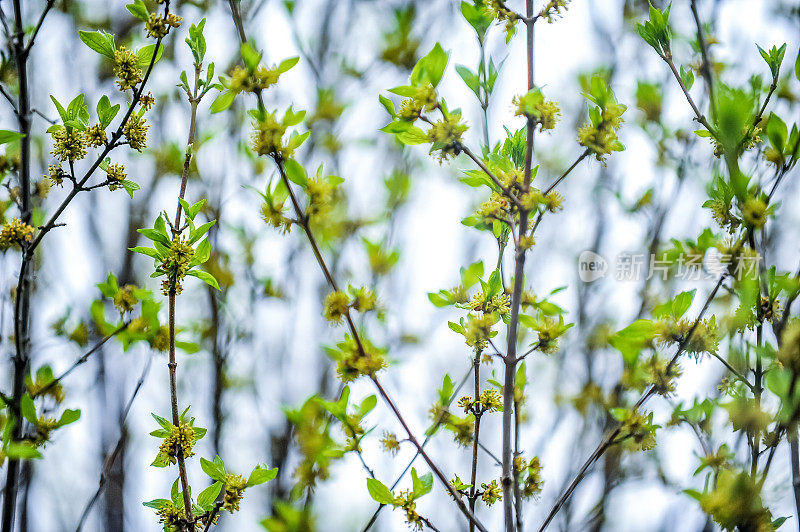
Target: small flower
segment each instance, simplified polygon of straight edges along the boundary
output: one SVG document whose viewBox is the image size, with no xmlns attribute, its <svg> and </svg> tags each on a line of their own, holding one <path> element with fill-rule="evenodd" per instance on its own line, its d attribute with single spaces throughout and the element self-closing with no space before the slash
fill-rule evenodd
<svg viewBox="0 0 800 532">
<path fill-rule="evenodd" d="M 108 166 L 107 175 L 109 182 L 109 190 L 115 190 L 121 187 L 121 182 L 125 180 L 127 176 L 125 172 L 124 166 L 120 164 L 111 164 Z"/>
<path fill-rule="evenodd" d="M 177 294 L 182 293 L 182 281 L 190 268 L 190 264 L 194 256 L 195 252 L 191 245 L 183 238 L 179 236 L 174 236 L 170 244 L 169 255 L 162 262 L 159 268 L 167 274 L 168 279 L 162 283 L 162 292 L 167 296 L 173 282 Z"/>
<path fill-rule="evenodd" d="M 487 506 L 491 506 L 496 502 L 502 499 L 502 488 L 496 479 L 488 483 L 484 483 L 480 486 L 483 488 L 483 492 L 481 495 L 481 499 Z"/>
<path fill-rule="evenodd" d="M 157 509 L 157 513 L 159 520 L 163 525 L 164 532 L 174 532 L 184 529 L 186 520 L 185 509 L 180 505 L 176 505 L 170 501 L 166 501 Z"/>
<path fill-rule="evenodd" d="M 139 65 L 139 59 L 137 55 L 122 45 L 114 51 L 114 58 L 115 64 L 113 70 L 114 75 L 118 78 L 117 83 L 121 91 L 125 91 L 131 89 L 142 81 L 142 71 Z"/>
<path fill-rule="evenodd" d="M 400 444 L 395 433 L 384 432 L 383 437 L 380 441 L 383 447 L 384 451 L 391 453 L 393 455 L 397 455 L 400 448 Z"/>
<path fill-rule="evenodd" d="M 439 151 L 439 157 L 440 163 L 461 153 L 463 133 L 468 129 L 468 126 L 460 122 L 460 115 L 454 113 L 433 124 L 429 130 L 427 135 L 429 140 L 432 144 L 431 151 Z"/>
<path fill-rule="evenodd" d="M 539 89 L 533 89 L 523 96 L 514 98 L 513 103 L 516 107 L 515 116 L 524 116 L 533 120 L 535 125 L 539 125 L 540 131 L 550 130 L 554 129 L 559 117 L 561 114 L 560 108 L 556 102 L 546 100 Z"/>
<path fill-rule="evenodd" d="M 169 462 L 174 465 L 177 461 L 179 451 L 185 459 L 194 455 L 192 450 L 195 443 L 195 435 L 193 427 L 188 423 L 182 422 L 177 426 L 173 426 L 170 433 L 163 441 L 159 448 L 159 454 L 167 457 Z"/>
<path fill-rule="evenodd" d="M 161 352 L 166 352 L 169 350 L 170 336 L 168 328 L 165 326 L 160 326 L 152 337 L 149 342 L 150 346 L 154 349 Z"/>
<path fill-rule="evenodd" d="M 72 162 L 83 159 L 87 153 L 86 146 L 86 139 L 83 133 L 74 128 L 69 128 L 61 126 L 51 133 L 54 143 L 52 154 L 61 162 L 67 161 Z"/>
<path fill-rule="evenodd" d="M 147 111 L 151 109 L 155 102 L 155 98 L 153 97 L 151 92 L 148 92 L 148 94 L 140 96 L 139 101 L 140 105 Z"/>
<path fill-rule="evenodd" d="M 253 124 L 254 130 L 251 137 L 253 150 L 259 155 L 277 156 L 286 159 L 293 155 L 294 150 L 283 145 L 283 137 L 287 128 L 277 120 L 274 112 L 265 115 L 263 119 Z"/>
<path fill-rule="evenodd" d="M 567 5 L 570 0 L 550 0 L 540 11 L 538 16 L 545 19 L 550 24 L 554 22 L 556 18 L 562 16 L 561 10 L 567 11 Z"/>
<path fill-rule="evenodd" d="M 150 126 L 146 124 L 146 118 L 145 118 L 139 114 L 132 114 L 129 118 L 124 127 L 123 132 L 126 139 L 131 148 L 136 150 L 141 153 L 144 148 L 146 148 L 147 138 L 147 132 Z"/>
<path fill-rule="evenodd" d="M 63 186 L 63 180 L 66 176 L 66 175 L 60 166 L 52 165 L 48 165 L 48 175 L 45 176 L 50 182 L 52 186 Z"/>
<path fill-rule="evenodd" d="M 225 491 L 223 497 L 223 509 L 224 509 L 231 513 L 239 510 L 239 505 L 244 495 L 245 488 L 247 487 L 247 480 L 240 474 L 227 473 L 225 480 Z"/>
<path fill-rule="evenodd" d="M 769 213 L 768 206 L 766 202 L 758 198 L 749 197 L 745 202 L 741 209 L 743 218 L 747 226 L 757 229 L 761 228 L 765 225 L 767 216 Z"/>
<path fill-rule="evenodd" d="M 344 341 L 337 344 L 339 351 L 336 356 L 337 360 L 337 374 L 342 381 L 346 383 L 357 379 L 362 376 L 373 376 L 379 371 L 386 367 L 387 363 L 385 356 L 385 350 L 379 349 L 373 345 L 370 341 L 362 337 L 360 341 L 361 348 L 350 335 L 346 335 Z"/>
<path fill-rule="evenodd" d="M 356 311 L 364 313 L 375 309 L 376 307 L 377 296 L 373 291 L 366 287 L 361 287 L 355 290 L 351 290 L 354 299 L 351 307 Z"/>
<path fill-rule="evenodd" d="M 158 39 L 165 37 L 169 31 L 169 27 L 162 16 L 156 13 L 151 13 L 147 21 L 145 26 L 148 36 Z"/>
<path fill-rule="evenodd" d="M 284 215 L 283 202 L 277 204 L 270 201 L 265 201 L 262 205 L 261 211 L 262 217 L 266 223 L 277 229 L 280 228 L 286 234 L 291 228 L 292 222 Z"/>
<path fill-rule="evenodd" d="M 4 251 L 14 247 L 20 247 L 22 243 L 31 242 L 34 231 L 34 227 L 24 223 L 18 218 L 14 218 L 6 222 L 0 230 L 0 250 Z"/>
<path fill-rule="evenodd" d="M 323 306 L 323 314 L 326 320 L 330 321 L 339 325 L 349 310 L 350 302 L 349 296 L 345 292 L 339 291 L 334 291 L 326 296 Z"/>
<path fill-rule="evenodd" d="M 96 124 L 88 128 L 84 133 L 85 138 L 88 145 L 93 147 L 97 147 L 101 146 L 105 144 L 107 140 L 107 135 L 104 129 L 98 124 Z"/>
<path fill-rule="evenodd" d="M 138 288 L 133 285 L 126 285 L 118 290 L 113 299 L 113 304 L 119 311 L 122 314 L 132 311 L 134 306 L 138 303 L 138 299 L 134 293 Z"/>
</svg>

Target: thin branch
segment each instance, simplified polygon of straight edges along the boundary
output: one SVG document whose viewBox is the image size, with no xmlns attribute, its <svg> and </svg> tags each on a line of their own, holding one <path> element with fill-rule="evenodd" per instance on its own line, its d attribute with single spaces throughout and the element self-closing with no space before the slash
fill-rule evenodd
<svg viewBox="0 0 800 532">
<path fill-rule="evenodd" d="M 48 382 L 49 383 L 31 394 L 31 399 L 45 394 L 58 384 L 78 367 L 83 364 L 107 342 L 113 337 L 127 329 L 131 321 L 126 321 L 112 332 L 107 335 L 96 344 L 92 348 L 79 358 L 66 370 L 56 378 Z"/>
<path fill-rule="evenodd" d="M 712 119 L 716 114 L 714 86 L 713 73 L 712 74 L 710 55 L 697 8 L 696 4 L 696 0 L 691 0 L 691 9 L 696 28 L 696 33 L 701 54 L 701 66 L 700 71 L 705 80 L 709 97 L 709 106 Z"/>
<path fill-rule="evenodd" d="M 697 121 L 703 125 L 710 133 L 716 137 L 716 131 L 707 120 L 694 101 L 682 79 L 680 74 L 673 61 L 671 54 L 668 52 L 665 54 L 659 54 L 662 59 L 667 63 L 671 70 L 693 111 Z"/>
<path fill-rule="evenodd" d="M 518 207 L 522 206 L 519 200 L 511 190 L 500 182 L 500 181 L 488 168 L 468 147 L 461 143 L 460 148 L 463 153 L 464 153 L 491 179 L 493 183 L 501 189 L 505 196 Z"/>
<path fill-rule="evenodd" d="M 40 30 L 47 15 L 54 5 L 56 0 L 48 0 L 29 39 L 24 51 L 25 57 L 29 54 L 31 49 Z"/>
</svg>

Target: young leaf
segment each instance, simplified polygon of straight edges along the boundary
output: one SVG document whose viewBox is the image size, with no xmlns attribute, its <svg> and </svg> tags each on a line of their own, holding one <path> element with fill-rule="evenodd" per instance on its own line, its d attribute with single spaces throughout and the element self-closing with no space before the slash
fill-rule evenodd
<svg viewBox="0 0 800 532">
<path fill-rule="evenodd" d="M 251 473 L 247 481 L 247 487 L 250 487 L 268 482 L 275 478 L 278 472 L 278 468 L 267 469 L 267 468 L 259 464 Z"/>
<path fill-rule="evenodd" d="M 394 497 L 391 491 L 382 483 L 376 479 L 368 478 L 367 481 L 367 485 L 370 496 L 377 502 L 381 504 L 392 504 L 394 500 Z"/>
<path fill-rule="evenodd" d="M 190 270 L 187 274 L 195 277 L 203 281 L 217 290 L 221 290 L 218 283 L 214 277 L 209 273 L 205 271 L 201 270 Z"/>
<path fill-rule="evenodd" d="M 88 47 L 100 54 L 113 60 L 114 58 L 115 48 L 114 35 L 99 31 L 95 32 L 79 31 L 79 37 Z"/>
</svg>

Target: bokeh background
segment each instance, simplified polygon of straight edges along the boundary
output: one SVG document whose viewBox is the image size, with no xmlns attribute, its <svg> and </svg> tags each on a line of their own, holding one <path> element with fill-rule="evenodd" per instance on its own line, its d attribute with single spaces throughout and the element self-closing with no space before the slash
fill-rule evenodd
<svg viewBox="0 0 800 532">
<path fill-rule="evenodd" d="M 374 286 L 386 311 L 385 321 L 369 324 L 372 338 L 389 347 L 393 364 L 382 380 L 418 435 L 429 425 L 428 410 L 445 373 L 458 382 L 470 368 L 470 351 L 446 324 L 460 313 L 433 307 L 426 294 L 457 285 L 459 268 L 481 259 L 489 268 L 498 258 L 494 240 L 460 223 L 485 197 L 457 180 L 471 163 L 464 157 L 441 166 L 420 147 L 402 149 L 378 129 L 389 121 L 377 97 L 405 81 L 415 60 L 440 41 L 451 61 L 439 91 L 451 107 L 461 107 L 471 128 L 466 137 L 470 146 L 497 142 L 524 124 L 513 116 L 511 99 L 525 90 L 524 39 L 519 36 L 506 45 L 502 28 L 491 29 L 484 51 L 501 69 L 484 128 L 482 108 L 452 67 L 458 63 L 476 68 L 480 47 L 454 0 L 323 0 L 242 0 L 239 5 L 247 33 L 271 64 L 299 54 L 302 61 L 265 95 L 268 108 L 307 108 L 312 137 L 298 157 L 312 171 L 319 165 L 345 178 L 347 230 L 326 239 L 325 252 L 340 280 Z M 593 160 L 580 165 L 564 184 L 565 210 L 544 220 L 526 268 L 528 284 L 538 295 L 565 286 L 553 299 L 575 323 L 557 355 L 527 359 L 529 391 L 522 437 L 526 454 L 541 456 L 545 479 L 543 494 L 525 505 L 527 529 L 534 529 L 602 435 L 609 418 L 598 409 L 577 410 L 575 400 L 589 384 L 609 388 L 620 379 L 620 354 L 593 341 L 602 331 L 625 326 L 657 302 L 688 288 L 707 294 L 710 281 L 615 280 L 612 275 L 588 284 L 578 280 L 577 256 L 592 249 L 612 263 L 619 252 L 646 253 L 669 246 L 671 239 L 695 238 L 711 217 L 701 206 L 713 171 L 706 142 L 693 136 L 690 111 L 665 67 L 636 34 L 635 25 L 646 14 L 647 2 L 635 0 L 574 0 L 562 20 L 536 26 L 536 83 L 562 107 L 562 121 L 552 134 L 536 136 L 537 182 L 548 185 L 581 151 L 574 137 L 586 114 L 580 80 L 604 70 L 620 101 L 630 107 L 620 136 L 627 149 L 603 164 Z M 201 141 L 186 197 L 193 201 L 206 197 L 219 224 L 212 235 L 215 251 L 211 265 L 224 287 L 218 294 L 190 281 L 177 306 L 182 339 L 198 344 L 198 353 L 179 355 L 180 398 L 210 432 L 195 451 L 206 458 L 221 453 L 229 467 L 243 471 L 261 462 L 282 468 L 276 481 L 248 491 L 240 516 L 222 516 L 220 530 L 259 530 L 273 503 L 290 495 L 298 453 L 283 409 L 299 407 L 312 394 L 334 399 L 340 388 L 323 346 L 335 342 L 342 332 L 323 321 L 320 301 L 328 289 L 300 232 L 282 235 L 261 221 L 259 190 L 274 177 L 272 167 L 248 155 L 249 120 L 242 101 L 229 113 L 208 114 L 213 94 L 200 105 L 198 128 Z M 89 307 L 108 272 L 158 291 L 158 282 L 148 279 L 151 262 L 126 251 L 137 242 L 135 228 L 149 226 L 160 210 L 173 208 L 188 127 L 188 106 L 175 86 L 181 70 L 191 70 L 191 53 L 183 42 L 189 24 L 206 17 L 207 58 L 222 73 L 238 61 L 238 40 L 228 1 L 190 0 L 172 2 L 185 25 L 170 34 L 149 86 L 158 103 L 150 115 L 149 147 L 143 156 L 125 156 L 128 175 L 142 186 L 132 200 L 121 191 L 88 193 L 71 205 L 60 228 L 49 235 L 37 270 L 34 321 L 34 368 L 46 363 L 58 370 L 68 367 L 85 349 L 51 326 L 66 315 L 68 331 L 84 323 L 93 337 Z M 112 342 L 65 381 L 68 406 L 82 409 L 81 421 L 60 432 L 39 460 L 25 466 L 20 530 L 74 530 L 93 497 L 82 530 L 158 530 L 153 512 L 140 503 L 168 494 L 173 472 L 148 466 L 158 450 L 150 411 L 163 414 L 169 407 L 166 357 L 140 344 L 125 352 Z M 552 530 L 655 531 L 714 530 L 684 488 L 702 489 L 702 477 L 692 477 L 701 450 L 689 427 L 660 431 L 656 449 L 633 455 L 610 453 L 595 467 L 552 526 Z M 48 119 L 58 116 L 48 96 L 68 101 L 82 91 L 91 103 L 114 89 L 109 65 L 79 41 L 77 30 L 107 29 L 121 42 L 144 43 L 143 31 L 119 0 L 58 0 L 32 52 L 32 105 Z M 770 0 L 699 0 L 723 78 L 736 84 L 769 72 L 755 48 L 789 43 L 784 69 L 790 71 L 800 42 L 798 2 Z M 374 511 L 359 458 L 351 454 L 331 465 L 331 477 L 308 498 L 320 531 L 360 531 Z M 667 421 L 674 404 L 715 393 L 723 368 L 713 360 L 686 360 L 676 396 L 650 402 L 658 420 Z M 388 485 L 413 457 L 410 447 L 393 456 L 381 452 L 378 435 L 400 429 L 381 403 L 367 421 L 378 428 L 364 442 L 364 458 Z M 765 495 L 775 516 L 793 516 L 787 448 L 779 449 Z M 798 211 L 784 212 L 769 253 L 780 268 L 795 270 L 789 260 L 798 252 Z M 699 60 L 688 43 L 695 34 L 687 0 L 676 0 L 672 10 L 677 56 L 687 66 Z M 469 454 L 441 431 L 427 447 L 446 472 L 466 475 Z M 417 507 L 444 531 L 465 529 L 439 485 Z M 0 259 L 1 327 L 6 341 L 13 330 L 10 294 L 19 260 L 11 252 Z M 663 95 L 659 127 L 636 105 L 639 82 L 652 83 Z M 34 116 L 36 167 L 43 174 L 50 160 L 45 118 Z M 488 417 L 481 442 L 496 455 L 500 447 L 500 420 Z M 372 530 L 406 530 L 401 513 L 385 509 Z M 479 513 L 491 530 L 500 530 L 501 510 L 500 504 Z M 479 477 L 498 478 L 499 467 L 484 453 Z M 32 24 L 44 2 L 22 2 Z M 40 206 L 51 209 L 65 192 L 54 188 Z M 352 385 L 354 398 L 373 394 L 369 382 Z M 795 100 L 788 86 L 776 104 L 788 110 Z M 3 129 L 14 129 L 15 117 L 0 105 Z M 797 199 L 797 185 L 790 179 L 780 194 Z M 394 252 L 399 260 L 384 273 L 379 266 Z M 200 482 L 199 462 L 193 462 L 189 474 Z M 704 100 L 699 74 L 693 94 Z M 783 527 L 799 526 L 794 516 Z"/>
</svg>

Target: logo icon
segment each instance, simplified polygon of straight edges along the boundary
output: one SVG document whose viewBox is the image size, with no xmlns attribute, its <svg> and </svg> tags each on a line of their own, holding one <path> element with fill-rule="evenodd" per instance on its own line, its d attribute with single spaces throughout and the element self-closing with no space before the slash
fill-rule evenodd
<svg viewBox="0 0 800 532">
<path fill-rule="evenodd" d="M 608 270 L 608 262 L 600 255 L 589 250 L 585 250 L 579 255 L 578 266 L 578 271 L 579 277 L 583 282 L 588 283 L 604 277 Z"/>
</svg>

